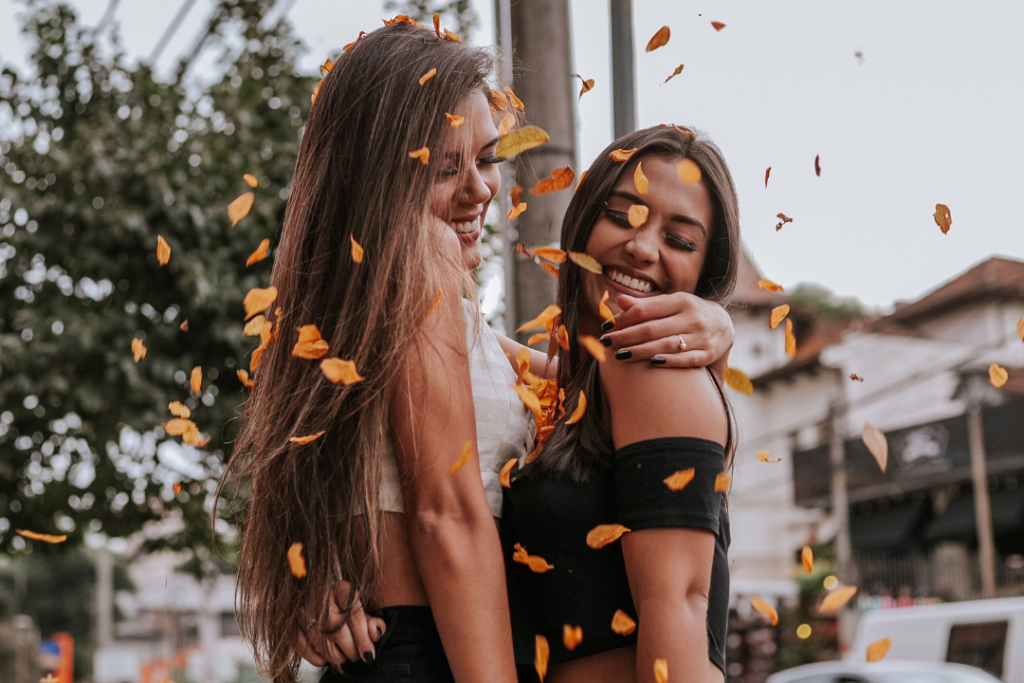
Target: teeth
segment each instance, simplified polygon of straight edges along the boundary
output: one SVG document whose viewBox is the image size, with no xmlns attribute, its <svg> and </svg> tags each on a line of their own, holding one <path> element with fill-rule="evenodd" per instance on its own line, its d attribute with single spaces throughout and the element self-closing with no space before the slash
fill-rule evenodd
<svg viewBox="0 0 1024 683">
<path fill-rule="evenodd" d="M 468 222 L 448 222 L 449 226 L 453 228 L 457 233 L 466 234 L 471 233 L 479 229 L 481 217 L 480 216 Z"/>
<path fill-rule="evenodd" d="M 652 284 L 649 282 L 630 277 L 612 268 L 607 268 L 606 273 L 607 277 L 624 286 L 642 293 L 650 293 L 652 290 Z"/>
</svg>

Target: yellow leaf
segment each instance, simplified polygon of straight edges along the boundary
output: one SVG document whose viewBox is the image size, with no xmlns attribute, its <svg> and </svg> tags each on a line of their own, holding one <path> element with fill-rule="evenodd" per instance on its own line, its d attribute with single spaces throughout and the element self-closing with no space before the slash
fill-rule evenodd
<svg viewBox="0 0 1024 683">
<path fill-rule="evenodd" d="M 263 239 L 257 248 L 248 258 L 246 262 L 247 267 L 266 258 L 268 252 L 270 241 L 269 239 Z"/>
<path fill-rule="evenodd" d="M 243 175 L 244 181 L 252 188 L 256 188 L 258 185 L 258 180 L 252 175 L 247 173 Z M 327 62 L 330 62 L 329 58 Z"/>
<path fill-rule="evenodd" d="M 663 26 L 655 33 L 649 41 L 644 52 L 650 52 L 663 46 L 669 42 L 670 38 L 670 28 L 667 26 Z"/>
<path fill-rule="evenodd" d="M 1006 369 L 997 364 L 994 363 L 989 366 L 989 373 L 990 383 L 996 388 L 1000 388 L 1005 385 L 1008 379 L 1008 373 Z"/>
<path fill-rule="evenodd" d="M 328 342 L 322 339 L 321 334 L 315 323 L 298 327 L 299 338 L 292 350 L 290 354 L 294 357 L 306 359 L 317 359 L 323 357 L 329 351 L 329 346 Z"/>
<path fill-rule="evenodd" d="M 530 149 L 540 146 L 549 140 L 549 136 L 547 132 L 536 126 L 526 126 L 513 130 L 501 137 L 495 149 L 495 153 L 497 157 L 508 159 Z"/>
<path fill-rule="evenodd" d="M 306 567 L 304 558 L 302 554 L 303 544 L 296 542 L 291 545 L 287 553 L 287 557 L 290 567 L 291 572 L 295 577 L 300 579 L 306 577 Z"/>
<path fill-rule="evenodd" d="M 430 152 L 429 148 L 425 147 L 421 148 L 413 151 L 408 154 L 409 157 L 415 159 L 419 159 L 422 165 L 429 165 Z"/>
<path fill-rule="evenodd" d="M 610 309 L 606 304 L 609 298 L 609 294 L 606 289 L 599 304 L 599 312 L 601 317 L 605 320 L 614 323 L 615 321 L 614 315 Z"/>
<path fill-rule="evenodd" d="M 684 66 L 683 64 L 680 64 L 673 72 L 668 78 L 666 78 L 663 84 L 667 82 L 676 76 L 682 73 Z"/>
<path fill-rule="evenodd" d="M 885 658 L 891 647 L 891 639 L 886 637 L 869 645 L 866 649 L 866 662 L 871 663 L 877 662 Z"/>
<path fill-rule="evenodd" d="M 761 279 L 758 283 L 759 288 L 767 290 L 772 292 L 776 292 L 785 291 L 783 287 L 767 279 Z"/>
<path fill-rule="evenodd" d="M 354 361 L 335 358 L 330 358 L 322 361 L 320 365 L 321 371 L 328 380 L 336 384 L 340 382 L 349 385 L 364 381 L 365 378 L 358 374 Z"/>
<path fill-rule="evenodd" d="M 568 259 L 583 269 L 596 274 L 601 274 L 604 270 L 599 262 L 588 254 L 581 252 L 568 252 Z"/>
<path fill-rule="evenodd" d="M 724 23 L 716 21 L 712 21 L 711 24 L 716 31 L 720 31 L 726 26 Z"/>
<path fill-rule="evenodd" d="M 458 457 L 455 462 L 448 467 L 449 474 L 453 474 L 460 469 L 470 461 L 474 454 L 474 442 L 469 439 L 463 446 Z"/>
<path fill-rule="evenodd" d="M 886 436 L 882 431 L 870 424 L 865 424 L 862 433 L 862 441 L 876 460 L 882 472 L 886 472 L 888 455 L 888 445 Z"/>
<path fill-rule="evenodd" d="M 466 119 L 462 116 L 456 115 L 450 113 L 446 113 L 446 117 L 450 124 L 451 128 L 456 129 L 463 125 Z"/>
<path fill-rule="evenodd" d="M 951 226 L 952 221 L 949 207 L 943 204 L 936 204 L 935 213 L 932 215 L 936 223 L 940 228 L 943 234 L 947 234 Z"/>
<path fill-rule="evenodd" d="M 848 603 L 858 590 L 856 586 L 843 586 L 834 590 L 825 596 L 820 605 L 819 612 L 829 612 L 837 610 L 841 608 Z"/>
<path fill-rule="evenodd" d="M 289 442 L 301 445 L 304 445 L 312 442 L 321 437 L 326 432 L 323 430 L 310 435 L 300 436 L 294 436 L 289 438 Z"/>
<path fill-rule="evenodd" d="M 623 162 L 628 161 L 637 150 L 637 148 L 626 150 L 620 148 L 611 152 L 609 155 L 615 162 Z"/>
<path fill-rule="evenodd" d="M 351 255 L 353 262 L 359 264 L 363 262 L 364 251 L 363 247 L 350 234 L 351 246 Z"/>
<path fill-rule="evenodd" d="M 602 343 L 597 338 L 590 335 L 582 335 L 578 340 L 581 345 L 599 362 L 605 362 L 606 358 L 606 349 Z"/>
<path fill-rule="evenodd" d="M 814 562 L 813 551 L 810 546 L 806 545 L 802 548 L 801 555 L 801 560 L 804 571 L 808 574 L 812 574 Z"/>
<path fill-rule="evenodd" d="M 264 315 L 260 314 L 254 317 L 244 325 L 243 332 L 243 336 L 259 336 L 261 335 L 265 325 L 269 324 Z"/>
<path fill-rule="evenodd" d="M 169 436 L 181 436 L 190 432 L 197 431 L 196 425 L 191 420 L 182 418 L 174 418 L 161 425 L 165 432 Z"/>
<path fill-rule="evenodd" d="M 597 526 L 590 530 L 587 535 L 586 542 L 589 547 L 593 549 L 600 549 L 619 539 L 623 535 L 631 530 L 620 524 L 606 524 Z"/>
<path fill-rule="evenodd" d="M 654 674 L 656 683 L 668 683 L 669 679 L 668 667 L 668 663 L 666 659 L 656 658 L 654 661 L 653 666 Z"/>
<path fill-rule="evenodd" d="M 534 665 L 539 679 L 542 683 L 547 673 L 550 652 L 550 648 L 546 637 L 542 635 L 535 635 L 535 660 Z"/>
<path fill-rule="evenodd" d="M 517 542 L 514 546 L 513 561 L 526 565 L 535 573 L 544 573 L 555 567 L 549 564 L 540 556 L 529 555 L 525 549 Z"/>
<path fill-rule="evenodd" d="M 509 86 L 505 86 L 503 90 L 507 93 L 511 106 L 515 109 L 521 111 L 525 111 L 524 104 L 514 93 Z"/>
<path fill-rule="evenodd" d="M 246 313 L 245 320 L 248 320 L 258 314 L 266 311 L 276 299 L 278 295 L 277 287 L 271 286 L 265 289 L 257 288 L 250 289 L 243 300 L 243 305 Z"/>
<path fill-rule="evenodd" d="M 679 161 L 676 167 L 677 175 L 683 183 L 692 184 L 701 182 L 702 174 L 698 165 L 692 160 L 687 158 Z"/>
<path fill-rule="evenodd" d="M 60 543 L 66 541 L 68 535 L 53 535 L 35 532 L 34 531 L 18 529 L 16 533 L 22 537 L 43 542 L 54 544 Z"/>
<path fill-rule="evenodd" d="M 419 85 L 422 86 L 437 74 L 437 68 L 432 68 L 424 74 L 418 79 Z"/>
<path fill-rule="evenodd" d="M 773 626 L 778 625 L 778 614 L 774 607 L 759 597 L 755 596 L 751 598 L 751 604 L 754 609 L 767 618 L 768 618 Z"/>
<path fill-rule="evenodd" d="M 770 328 L 775 329 L 786 317 L 790 311 L 790 306 L 787 304 L 783 304 L 772 309 L 770 317 Z"/>
<path fill-rule="evenodd" d="M 725 381 L 727 385 L 734 390 L 749 396 L 753 394 L 753 387 L 752 383 L 745 373 L 735 368 L 727 367 L 724 374 Z"/>
<path fill-rule="evenodd" d="M 663 480 L 667 487 L 673 491 L 679 491 L 686 487 L 693 479 L 695 475 L 695 468 L 689 468 L 677 471 Z"/>
<path fill-rule="evenodd" d="M 131 348 L 135 362 L 137 363 L 146 356 L 147 350 L 148 350 L 141 339 L 137 338 L 133 338 L 131 344 Z"/>
<path fill-rule="evenodd" d="M 178 401 L 174 401 L 168 404 L 168 409 L 171 414 L 177 417 L 187 419 L 191 417 L 191 411 L 187 406 Z"/>
<path fill-rule="evenodd" d="M 443 296 L 443 288 L 439 288 L 439 289 L 434 302 L 430 309 L 427 312 L 427 316 L 437 311 Z"/>
<path fill-rule="evenodd" d="M 255 385 L 254 381 L 249 378 L 249 373 L 244 369 L 240 369 L 236 371 L 237 377 L 245 387 L 249 388 L 253 388 Z"/>
<path fill-rule="evenodd" d="M 512 458 L 506 462 L 499 473 L 499 481 L 503 487 L 510 488 L 511 484 L 510 478 L 511 476 L 511 472 L 516 464 L 518 463 L 518 458 Z"/>
<path fill-rule="evenodd" d="M 543 312 L 535 318 L 518 327 L 516 331 L 517 333 L 527 329 L 542 326 L 546 326 L 562 313 L 562 309 L 558 306 L 553 304 L 545 308 Z"/>
<path fill-rule="evenodd" d="M 649 208 L 644 205 L 633 204 L 628 208 L 627 218 L 631 227 L 635 229 L 641 227 L 647 220 L 649 213 Z"/>
<path fill-rule="evenodd" d="M 517 122 L 516 115 L 509 113 L 504 113 L 498 123 L 498 128 L 499 136 L 504 137 L 514 128 Z"/>
<path fill-rule="evenodd" d="M 228 216 L 232 227 L 235 225 L 249 213 L 253 205 L 255 197 L 254 192 L 248 191 L 239 196 L 228 205 L 227 210 Z"/>
<path fill-rule="evenodd" d="M 157 259 L 160 266 L 166 265 L 169 261 L 171 253 L 171 248 L 164 238 L 160 235 L 158 235 L 157 255 Z"/>
<path fill-rule="evenodd" d="M 201 367 L 197 366 L 191 371 L 190 378 L 190 386 L 193 392 L 198 396 L 201 392 L 201 387 L 203 374 Z"/>
<path fill-rule="evenodd" d="M 539 180 L 536 184 L 530 191 L 531 195 L 541 195 L 563 190 L 571 186 L 572 182 L 575 177 L 575 173 L 569 166 L 554 169 L 549 177 Z"/>
<path fill-rule="evenodd" d="M 639 161 L 634 173 L 634 185 L 637 191 L 641 195 L 647 195 L 649 188 L 649 181 L 642 169 L 642 161 Z"/>
<path fill-rule="evenodd" d="M 797 341 L 793 333 L 793 320 L 787 319 L 785 329 L 785 353 L 791 357 L 795 355 L 797 348 Z"/>
<path fill-rule="evenodd" d="M 566 420 L 565 424 L 569 425 L 577 423 L 584 416 L 587 404 L 585 394 L 581 389 L 576 408 L 570 417 Z"/>
<path fill-rule="evenodd" d="M 628 636 L 636 630 L 636 622 L 620 609 L 614 613 L 611 625 L 611 629 L 616 633 L 624 636 Z"/>
<path fill-rule="evenodd" d="M 566 648 L 571 651 L 575 649 L 583 640 L 583 633 L 581 625 L 573 627 L 568 624 L 563 624 L 563 643 Z"/>
</svg>

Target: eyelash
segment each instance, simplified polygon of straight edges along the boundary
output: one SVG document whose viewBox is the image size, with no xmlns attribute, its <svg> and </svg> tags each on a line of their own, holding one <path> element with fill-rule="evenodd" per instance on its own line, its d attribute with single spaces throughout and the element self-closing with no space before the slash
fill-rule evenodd
<svg viewBox="0 0 1024 683">
<path fill-rule="evenodd" d="M 625 228 L 633 229 L 629 222 L 626 214 L 612 209 L 608 207 L 604 207 L 602 211 L 606 216 L 614 222 Z M 684 249 L 688 251 L 697 251 L 697 245 L 691 241 L 670 233 L 666 236 L 668 241 L 678 248 Z"/>
<path fill-rule="evenodd" d="M 477 160 L 481 163 L 491 165 L 506 161 L 506 159 L 495 155 L 488 155 Z M 441 170 L 441 175 L 446 176 L 454 176 L 459 173 L 458 169 L 453 167 L 448 167 Z"/>
</svg>

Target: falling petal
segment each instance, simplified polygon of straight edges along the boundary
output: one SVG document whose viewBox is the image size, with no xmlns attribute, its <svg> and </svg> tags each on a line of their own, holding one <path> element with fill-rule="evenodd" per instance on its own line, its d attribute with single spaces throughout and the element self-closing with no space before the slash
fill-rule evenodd
<svg viewBox="0 0 1024 683">
<path fill-rule="evenodd" d="M 755 596 L 751 598 L 751 605 L 755 610 L 770 620 L 771 624 L 774 626 L 778 624 L 779 617 L 775 608 L 760 597 Z"/>
<path fill-rule="evenodd" d="M 677 175 L 683 183 L 692 184 L 701 182 L 702 174 L 698 165 L 692 160 L 687 158 L 679 161 L 676 167 Z"/>
<path fill-rule="evenodd" d="M 714 485 L 715 492 L 726 493 L 732 478 L 728 472 L 720 472 L 716 477 Z"/>
<path fill-rule="evenodd" d="M 773 292 L 783 292 L 785 291 L 783 287 L 767 279 L 761 279 L 758 283 L 759 288 Z"/>
<path fill-rule="evenodd" d="M 1000 365 L 994 363 L 989 366 L 989 373 L 990 383 L 996 388 L 1000 388 L 1005 385 L 1008 379 L 1008 371 Z"/>
<path fill-rule="evenodd" d="M 289 438 L 289 442 L 300 445 L 304 445 L 316 440 L 325 434 L 325 431 L 320 431 L 313 434 L 302 436 L 294 436 Z"/>
<path fill-rule="evenodd" d="M 308 324 L 298 328 L 299 336 L 298 340 L 291 352 L 292 357 L 307 359 L 318 359 L 324 356 L 329 350 L 329 346 L 328 342 L 322 339 L 321 334 L 318 328 L 315 324 Z"/>
<path fill-rule="evenodd" d="M 131 348 L 135 362 L 138 363 L 141 359 L 145 358 L 148 349 L 144 344 L 142 340 L 138 338 L 133 338 L 131 344 Z"/>
<path fill-rule="evenodd" d="M 354 263 L 359 264 L 363 262 L 364 251 L 363 247 L 350 234 L 351 246 L 351 256 Z"/>
<path fill-rule="evenodd" d="M 448 468 L 449 474 L 453 474 L 460 469 L 470 461 L 474 454 L 474 442 L 469 439 L 463 446 L 457 459 Z"/>
<path fill-rule="evenodd" d="M 804 571 L 808 574 L 813 574 L 814 563 L 813 550 L 809 545 L 805 545 L 802 549 L 801 554 L 801 560 Z"/>
<path fill-rule="evenodd" d="M 684 66 L 683 64 L 680 64 L 673 72 L 668 78 L 666 78 L 663 84 L 668 82 L 675 77 L 682 73 Z"/>
<path fill-rule="evenodd" d="M 600 549 L 614 542 L 626 533 L 632 531 L 621 524 L 606 524 L 596 526 L 588 532 L 586 539 L 587 546 L 593 549 Z"/>
<path fill-rule="evenodd" d="M 940 228 L 943 234 L 947 234 L 951 226 L 952 220 L 949 207 L 943 204 L 936 204 L 935 212 L 933 216 L 936 223 Z"/>
<path fill-rule="evenodd" d="M 171 253 L 171 248 L 164 238 L 160 235 L 158 235 L 157 255 L 157 259 L 160 266 L 166 265 L 169 261 Z"/>
<path fill-rule="evenodd" d="M 571 186 L 572 182 L 575 177 L 574 171 L 569 167 L 564 167 L 553 170 L 550 177 L 539 180 L 529 193 L 536 195 L 546 194 L 566 189 Z"/>
<path fill-rule="evenodd" d="M 587 403 L 585 394 L 581 389 L 579 396 L 577 406 L 571 416 L 566 420 L 565 424 L 569 425 L 577 423 L 585 414 Z"/>
<path fill-rule="evenodd" d="M 54 535 L 36 532 L 28 530 L 17 529 L 16 533 L 25 538 L 53 544 L 61 543 L 67 540 L 67 535 Z"/>
<path fill-rule="evenodd" d="M 611 152 L 609 155 L 615 162 L 623 162 L 628 161 L 637 150 L 637 148 L 626 150 L 620 148 Z"/>
<path fill-rule="evenodd" d="M 583 640 L 583 633 L 581 625 L 573 627 L 566 623 L 563 627 L 563 643 L 566 648 L 571 651 L 575 649 Z"/>
<path fill-rule="evenodd" d="M 786 317 L 790 311 L 790 306 L 787 304 L 783 304 L 772 309 L 770 317 L 770 328 L 775 329 Z"/>
<path fill-rule="evenodd" d="M 868 645 L 866 649 L 866 662 L 871 663 L 877 662 L 883 659 L 888 653 L 891 647 L 891 639 L 887 637 Z"/>
<path fill-rule="evenodd" d="M 431 79 L 437 74 L 437 68 L 432 68 L 420 77 L 418 81 L 420 86 L 422 86 Z"/>
<path fill-rule="evenodd" d="M 296 542 L 291 545 L 287 553 L 287 557 L 291 572 L 295 577 L 300 579 L 306 577 L 306 564 L 302 552 L 303 544 Z"/>
<path fill-rule="evenodd" d="M 519 461 L 518 458 L 512 458 L 506 462 L 499 473 L 499 481 L 503 487 L 508 488 L 512 487 L 510 479 L 512 470 Z"/>
<path fill-rule="evenodd" d="M 596 274 L 601 274 L 603 269 L 599 262 L 588 254 L 581 252 L 568 252 L 568 259 L 583 269 Z"/>
<path fill-rule="evenodd" d="M 421 148 L 413 151 L 408 154 L 409 157 L 415 159 L 419 159 L 422 165 L 429 165 L 430 152 L 429 148 L 425 147 Z"/>
<path fill-rule="evenodd" d="M 649 208 L 644 205 L 634 204 L 629 207 L 627 214 L 627 219 L 631 227 L 635 229 L 640 227 L 646 223 L 649 213 Z"/>
<path fill-rule="evenodd" d="M 611 625 L 611 629 L 616 633 L 625 636 L 632 634 L 636 628 L 636 622 L 620 609 L 614 613 Z"/>
<path fill-rule="evenodd" d="M 342 383 L 349 385 L 364 381 L 365 378 L 358 374 L 354 361 L 335 358 L 331 358 L 321 361 L 320 368 L 326 378 L 333 383 Z"/>
<path fill-rule="evenodd" d="M 726 26 L 724 23 L 716 21 L 712 21 L 711 24 L 716 31 L 721 31 Z"/>
<path fill-rule="evenodd" d="M 663 480 L 667 487 L 673 491 L 679 491 L 686 487 L 693 479 L 695 475 L 695 468 L 688 468 L 677 471 Z"/>
<path fill-rule="evenodd" d="M 734 390 L 749 396 L 753 394 L 753 387 L 752 383 L 746 374 L 735 368 L 727 367 L 725 371 L 724 376 L 727 385 Z"/>
<path fill-rule="evenodd" d="M 542 683 L 547 673 L 550 649 L 547 639 L 542 635 L 535 635 L 535 658 L 534 665 L 539 679 Z"/>
<path fill-rule="evenodd" d="M 536 126 L 525 126 L 514 130 L 501 137 L 495 149 L 495 156 L 507 159 L 539 146 L 550 140 L 547 132 Z"/>
<path fill-rule="evenodd" d="M 253 288 L 248 292 L 243 300 L 243 304 L 246 313 L 245 320 L 248 320 L 258 314 L 267 310 L 276 299 L 278 295 L 277 287 L 271 286 L 265 289 L 257 288 Z"/>
<path fill-rule="evenodd" d="M 634 174 L 634 185 L 639 195 L 647 195 L 649 188 L 649 181 L 642 169 L 642 161 L 637 164 Z"/>
<path fill-rule="evenodd" d="M 819 612 L 829 612 L 837 610 L 847 604 L 852 597 L 856 594 L 858 590 L 856 586 L 845 586 L 836 589 L 825 596 L 820 605 Z"/>
<path fill-rule="evenodd" d="M 257 248 L 248 258 L 246 262 L 246 267 L 263 260 L 266 258 L 268 252 L 270 241 L 269 239 L 263 239 Z"/>
<path fill-rule="evenodd" d="M 456 115 L 450 113 L 446 113 L 446 117 L 450 124 L 451 128 L 456 129 L 463 125 L 466 119 L 462 116 Z"/>
<path fill-rule="evenodd" d="M 248 215 L 254 203 L 255 195 L 252 191 L 244 193 L 236 198 L 228 205 L 227 210 L 228 215 L 232 228 L 241 220 Z"/>
<path fill-rule="evenodd" d="M 606 362 L 607 351 L 603 344 L 595 337 L 590 335 L 582 335 L 578 340 L 581 345 L 599 362 Z"/>
<path fill-rule="evenodd" d="M 258 185 L 258 179 L 254 176 L 247 173 L 243 175 L 244 181 L 252 188 L 256 188 Z M 328 58 L 328 64 L 330 61 Z"/>
<path fill-rule="evenodd" d="M 669 26 L 663 26 L 655 33 L 649 41 L 644 52 L 650 52 L 663 46 L 669 42 L 671 33 Z"/>
<path fill-rule="evenodd" d="M 198 396 L 201 392 L 202 379 L 203 375 L 201 367 L 197 366 L 191 371 L 190 378 L 190 389 Z"/>
</svg>

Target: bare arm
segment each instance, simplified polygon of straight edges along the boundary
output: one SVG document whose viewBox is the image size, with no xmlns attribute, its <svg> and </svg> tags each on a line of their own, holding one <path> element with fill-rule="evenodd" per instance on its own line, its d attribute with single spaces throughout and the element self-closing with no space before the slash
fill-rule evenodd
<svg viewBox="0 0 1024 683">
<path fill-rule="evenodd" d="M 484 493 L 476 451 L 475 422 L 461 305 L 458 297 L 444 297 L 437 312 L 428 316 L 416 343 L 412 345 L 406 366 L 407 372 L 391 398 L 392 433 L 401 474 L 409 541 L 455 680 L 461 683 L 516 682 L 502 555 L 497 530 Z M 465 444 L 471 444 L 474 458 L 452 474 L 448 472 Z"/>
<path fill-rule="evenodd" d="M 532 373 L 547 379 L 557 379 L 558 358 L 554 356 L 549 365 L 546 353 L 525 346 L 501 334 L 493 332 L 504 352 L 508 354 L 514 370 L 518 370 L 515 360 L 520 349 L 527 349 L 530 353 L 530 368 Z"/>
</svg>

